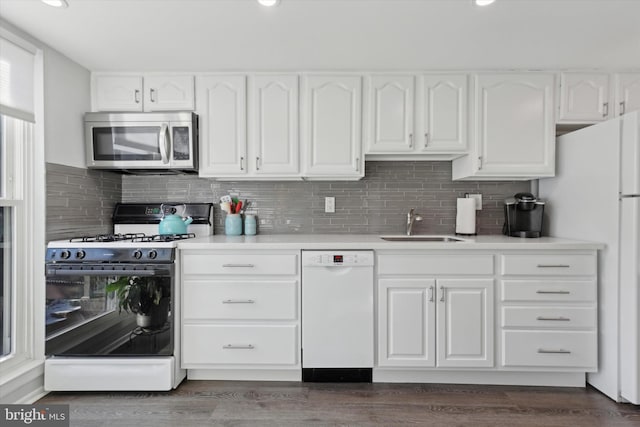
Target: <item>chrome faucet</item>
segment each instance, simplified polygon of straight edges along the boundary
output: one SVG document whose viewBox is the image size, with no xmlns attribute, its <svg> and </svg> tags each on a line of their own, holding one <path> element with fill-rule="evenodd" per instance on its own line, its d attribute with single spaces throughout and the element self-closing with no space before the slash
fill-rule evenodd
<svg viewBox="0 0 640 427">
<path fill-rule="evenodd" d="M 407 215 L 406 231 L 406 235 L 408 236 L 412 235 L 412 230 L 414 223 L 414 222 L 418 222 L 422 221 L 422 217 L 418 214 L 414 214 L 414 208 L 411 208 Z"/>
</svg>

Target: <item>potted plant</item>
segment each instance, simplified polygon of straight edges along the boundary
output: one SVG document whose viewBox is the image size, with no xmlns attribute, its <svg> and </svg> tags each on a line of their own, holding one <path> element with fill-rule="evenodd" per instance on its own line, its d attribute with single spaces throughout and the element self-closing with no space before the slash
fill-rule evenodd
<svg viewBox="0 0 640 427">
<path fill-rule="evenodd" d="M 138 326 L 151 329 L 161 327 L 166 323 L 169 311 L 170 293 L 169 279 L 160 277 L 121 276 L 118 280 L 108 284 L 106 287 L 106 292 L 115 292 L 118 306 L 119 312 L 123 311 L 136 314 Z"/>
</svg>

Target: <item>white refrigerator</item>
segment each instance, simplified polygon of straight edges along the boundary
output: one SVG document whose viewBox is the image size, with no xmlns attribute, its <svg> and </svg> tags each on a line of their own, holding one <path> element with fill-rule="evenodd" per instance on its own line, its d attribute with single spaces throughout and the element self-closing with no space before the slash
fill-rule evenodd
<svg viewBox="0 0 640 427">
<path fill-rule="evenodd" d="M 614 400 L 640 404 L 640 152 L 640 112 L 635 112 L 561 136 L 557 141 L 557 176 L 539 181 L 539 196 L 547 202 L 546 213 L 549 235 L 602 242 L 607 246 L 599 253 L 598 318 L 599 363 L 597 372 L 588 374 L 587 382 Z"/>
</svg>

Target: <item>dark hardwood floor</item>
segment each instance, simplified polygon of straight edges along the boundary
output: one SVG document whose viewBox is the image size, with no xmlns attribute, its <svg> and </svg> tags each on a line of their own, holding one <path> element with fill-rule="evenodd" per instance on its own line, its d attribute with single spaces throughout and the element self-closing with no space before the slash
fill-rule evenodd
<svg viewBox="0 0 640 427">
<path fill-rule="evenodd" d="M 137 427 L 246 426 L 371 426 L 375 425 L 390 426 L 419 425 L 424 426 L 542 426 L 547 427 L 640 426 L 640 408 L 627 404 L 617 404 L 592 388 L 568 388 L 419 384 L 380 384 L 204 381 L 184 381 L 178 389 L 170 392 L 55 392 L 44 397 L 37 404 L 70 404 L 71 426 L 92 427 L 133 426 Z"/>
</svg>

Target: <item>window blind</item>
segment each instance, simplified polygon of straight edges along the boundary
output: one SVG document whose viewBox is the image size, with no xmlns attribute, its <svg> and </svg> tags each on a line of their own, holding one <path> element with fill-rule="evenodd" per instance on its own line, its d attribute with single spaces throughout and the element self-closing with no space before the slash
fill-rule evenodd
<svg viewBox="0 0 640 427">
<path fill-rule="evenodd" d="M 35 122 L 34 115 L 34 70 L 35 54 L 32 52 L 5 38 L 3 34 L 0 38 L 0 114 L 6 115 L 26 121 Z"/>
</svg>

